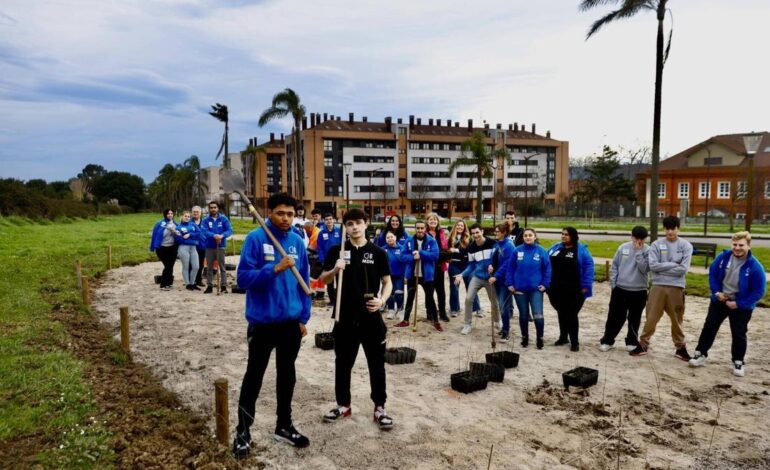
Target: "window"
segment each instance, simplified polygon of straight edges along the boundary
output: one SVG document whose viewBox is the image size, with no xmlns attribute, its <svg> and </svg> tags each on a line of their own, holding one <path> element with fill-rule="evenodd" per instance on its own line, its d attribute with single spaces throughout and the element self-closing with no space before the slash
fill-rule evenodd
<svg viewBox="0 0 770 470">
<path fill-rule="evenodd" d="M 765 181 L 765 185 L 764 196 L 766 199 L 770 199 L 770 181 Z"/>
<path fill-rule="evenodd" d="M 689 183 L 679 183 L 679 199 L 689 199 Z"/>
<path fill-rule="evenodd" d="M 711 166 L 718 166 L 722 165 L 722 157 L 715 157 L 707 158 L 709 157 L 705 158 L 704 159 L 704 165 Z"/>
<path fill-rule="evenodd" d="M 324 140 L 323 143 L 324 147 L 324 151 L 332 151 L 333 149 L 333 144 L 331 140 Z"/>
<path fill-rule="evenodd" d="M 699 198 L 703 199 L 708 198 L 711 192 L 711 183 L 709 182 L 699 182 Z"/>
<path fill-rule="evenodd" d="M 720 199 L 728 199 L 730 196 L 730 182 L 718 182 L 718 187 L 717 198 Z"/>
<path fill-rule="evenodd" d="M 324 157 L 324 167 L 325 167 L 329 168 L 333 166 L 333 158 L 331 157 Z"/>
<path fill-rule="evenodd" d="M 736 198 L 745 198 L 746 195 L 748 190 L 746 181 L 741 181 L 737 183 Z"/>
<path fill-rule="evenodd" d="M 406 135 L 407 133 L 407 128 L 402 126 L 398 127 L 398 134 L 401 135 Z"/>
<path fill-rule="evenodd" d="M 412 149 L 418 149 L 420 148 L 420 144 L 417 142 L 410 142 L 409 144 L 409 148 Z"/>
<path fill-rule="evenodd" d="M 658 217 L 660 218 L 664 218 L 665 216 L 665 212 L 663 211 L 658 211 Z"/>
<path fill-rule="evenodd" d="M 444 144 L 442 144 L 442 150 L 448 151 L 449 149 L 450 151 L 450 144 L 446 143 Z"/>
<path fill-rule="evenodd" d="M 658 198 L 665 198 L 666 196 L 666 183 L 659 183 L 658 186 Z"/>
</svg>

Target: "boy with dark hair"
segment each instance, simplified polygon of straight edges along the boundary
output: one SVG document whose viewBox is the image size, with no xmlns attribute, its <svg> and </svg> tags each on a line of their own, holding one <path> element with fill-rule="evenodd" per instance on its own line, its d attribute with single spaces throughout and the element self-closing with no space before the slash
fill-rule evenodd
<svg viewBox="0 0 770 470">
<path fill-rule="evenodd" d="M 350 386 L 352 369 L 361 345 L 367 360 L 371 387 L 371 398 L 374 403 L 374 419 L 381 429 L 390 429 L 394 423 L 384 408 L 386 398 L 385 353 L 387 329 L 382 318 L 381 311 L 392 290 L 388 257 L 384 251 L 366 239 L 367 217 L 361 209 L 349 209 L 343 217 L 343 223 L 349 238 L 345 243 L 342 260 L 340 256 L 340 245 L 333 246 L 327 254 L 322 275 L 324 282 L 331 283 L 341 270 L 343 276 L 340 292 L 340 311 L 334 329 L 335 345 L 335 391 L 337 406 L 323 416 L 326 422 L 336 421 L 352 415 Z"/>
<path fill-rule="evenodd" d="M 470 230 L 472 240 L 467 249 L 469 262 L 464 272 L 454 277 L 455 284 L 459 286 L 463 277 L 469 275 L 473 276 L 468 286 L 465 302 L 465 323 L 460 333 L 466 335 L 472 332 L 472 317 L 473 301 L 480 289 L 485 288 L 491 305 L 492 319 L 498 331 L 502 328 L 502 324 L 499 313 L 497 297 L 493 285 L 489 280 L 490 276 L 489 269 L 492 264 L 492 260 L 496 245 L 495 241 L 485 236 L 479 223 L 475 223 Z"/>
<path fill-rule="evenodd" d="M 523 242 L 523 229 L 519 225 L 514 211 L 507 211 L 505 214 L 505 220 L 509 227 L 509 232 L 508 236 L 514 246 L 520 246 Z"/>
<path fill-rule="evenodd" d="M 244 242 L 237 271 L 237 284 L 246 290 L 246 308 L 248 352 L 248 362 L 240 393 L 238 411 L 238 424 L 233 445 L 233 453 L 236 458 L 248 457 L 251 440 L 249 429 L 254 420 L 255 405 L 272 351 L 276 350 L 276 375 L 277 418 L 274 439 L 298 447 L 307 447 L 309 439 L 297 431 L 292 422 L 291 406 L 296 378 L 295 373 L 295 361 L 301 345 L 301 338 L 307 334 L 306 325 L 310 317 L 310 299 L 290 270 L 295 265 L 307 284 L 309 280 L 309 268 L 304 244 L 292 229 L 296 200 L 286 193 L 275 193 L 268 200 L 268 219 L 265 225 L 250 232 Z M 265 230 L 270 230 L 288 255 L 284 258 L 272 243 Z"/>
<path fill-rule="evenodd" d="M 217 201 L 212 201 L 208 203 L 209 214 L 201 223 L 200 227 L 206 241 L 206 253 L 205 253 L 207 268 L 207 287 L 203 293 L 212 293 L 214 284 L 213 281 L 213 265 L 216 258 L 220 275 L 220 293 L 227 293 L 227 281 L 225 259 L 226 239 L 232 236 L 233 231 L 229 220 L 226 216 L 218 212 L 219 209 Z"/>
<path fill-rule="evenodd" d="M 322 216 L 320 209 L 315 208 L 311 210 L 311 218 L 317 228 L 321 229 L 323 225 Z"/>
<path fill-rule="evenodd" d="M 631 240 L 619 246 L 613 258 L 610 273 L 611 296 L 608 315 L 603 336 L 600 341 L 599 350 L 608 351 L 613 348 L 616 337 L 628 318 L 628 328 L 625 341 L 626 348 L 629 352 L 634 350 L 638 344 L 639 327 L 642 313 L 647 300 L 648 278 L 649 268 L 648 257 L 649 247 L 644 242 L 648 235 L 647 229 L 642 226 L 637 226 L 632 229 Z"/>
<path fill-rule="evenodd" d="M 402 259 L 406 266 L 404 275 L 407 281 L 407 299 L 404 311 L 404 319 L 394 327 L 406 327 L 410 325 L 409 320 L 418 285 L 422 286 L 425 296 L 426 313 L 429 321 L 433 322 L 435 329 L 440 332 L 444 330 L 440 323 L 434 298 L 434 277 L 435 263 L 439 255 L 439 249 L 436 240 L 426 233 L 427 227 L 425 221 L 418 219 L 415 223 L 415 235 L 408 239 L 404 247 Z"/>
<path fill-rule="evenodd" d="M 341 243 L 341 229 L 335 225 L 335 221 L 334 216 L 330 213 L 324 213 L 324 225 L 321 229 L 317 238 L 317 249 L 319 262 L 323 265 L 325 261 L 328 251 L 334 246 L 339 246 Z M 336 289 L 334 281 L 326 285 L 329 298 L 329 306 L 334 307 L 336 299 Z"/>
<path fill-rule="evenodd" d="M 639 345 L 629 353 L 633 356 L 641 356 L 647 353 L 649 342 L 664 311 L 670 317 L 672 339 L 676 349 L 675 356 L 687 363 L 691 358 L 686 348 L 685 335 L 682 330 L 683 318 L 685 310 L 685 278 L 690 266 L 693 249 L 689 242 L 679 237 L 680 221 L 677 216 L 669 216 L 664 218 L 662 222 L 665 230 L 665 238 L 653 241 L 648 254 L 648 260 L 649 268 L 652 274 L 652 283 L 646 307 L 646 320 L 639 341 Z"/>
<path fill-rule="evenodd" d="M 732 348 L 733 374 L 738 377 L 745 377 L 744 358 L 747 347 L 747 329 L 755 305 L 764 295 L 767 287 L 764 267 L 752 254 L 750 250 L 751 234 L 745 231 L 735 233 L 732 237 L 732 248 L 725 250 L 714 259 L 709 270 L 709 283 L 712 294 L 707 315 L 694 356 L 689 362 L 692 367 L 703 366 L 722 322 L 728 317 L 732 338 Z"/>
</svg>

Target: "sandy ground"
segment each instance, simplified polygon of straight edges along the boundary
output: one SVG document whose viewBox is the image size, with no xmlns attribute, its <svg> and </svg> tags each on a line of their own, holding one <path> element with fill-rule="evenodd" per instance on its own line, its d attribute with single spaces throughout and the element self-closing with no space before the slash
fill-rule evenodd
<svg viewBox="0 0 770 470">
<path fill-rule="evenodd" d="M 452 319 L 444 333 L 436 333 L 428 323 L 418 322 L 418 332 L 389 330 L 390 345 L 411 345 L 418 351 L 415 364 L 387 366 L 388 408 L 396 423 L 392 432 L 381 432 L 372 421 L 367 368 L 362 351 L 352 374 L 353 417 L 336 424 L 325 424 L 320 417 L 334 405 L 334 353 L 315 348 L 313 334 L 331 328 L 330 309 L 316 304 L 298 359 L 294 407 L 295 425 L 311 439 L 311 446 L 301 451 L 272 441 L 275 412 L 275 377 L 273 360 L 267 372 L 252 432 L 258 462 L 269 468 L 486 468 L 491 455 L 491 468 L 770 468 L 770 360 L 768 309 L 757 309 L 750 324 L 746 378 L 731 376 L 729 325 L 721 329 L 706 366 L 694 370 L 674 357 L 666 316 L 661 320 L 648 357 L 632 358 L 625 352 L 621 333 L 617 348 L 603 354 L 596 347 L 603 331 L 609 296 L 608 285 L 600 282 L 581 312 L 581 352 L 571 353 L 568 347 L 552 346 L 559 332 L 555 312 L 546 305 L 546 349 L 520 348 L 517 316 L 513 322 L 514 340 L 503 347 L 522 354 L 518 368 L 506 370 L 504 383 L 490 383 L 487 389 L 466 396 L 450 389 L 449 375 L 467 366 L 468 359 L 483 361 L 483 354 L 491 351 L 489 316 L 477 320 L 472 335 L 460 336 L 460 319 Z M 230 428 L 235 428 L 238 396 L 247 358 L 243 294 L 207 295 L 182 289 L 178 263 L 174 291 L 160 292 L 152 277 L 162 270 L 159 262 L 111 270 L 93 296 L 93 306 L 119 337 L 119 306 L 130 306 L 133 358 L 148 365 L 190 408 L 213 420 L 213 381 L 221 376 L 229 380 Z M 684 326 L 692 352 L 705 317 L 708 299 L 688 297 Z M 599 384 L 586 390 L 563 390 L 561 373 L 577 366 L 599 369 Z M 237 263 L 237 257 L 228 257 L 228 263 Z"/>
</svg>

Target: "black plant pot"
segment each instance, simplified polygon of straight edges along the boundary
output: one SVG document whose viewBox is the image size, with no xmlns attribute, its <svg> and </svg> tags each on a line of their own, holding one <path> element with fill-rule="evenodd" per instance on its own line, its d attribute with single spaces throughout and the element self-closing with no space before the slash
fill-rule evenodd
<svg viewBox="0 0 770 470">
<path fill-rule="evenodd" d="M 155 275 L 154 278 L 154 282 L 159 285 L 161 283 L 162 277 L 161 275 Z"/>
<path fill-rule="evenodd" d="M 329 350 L 334 348 L 334 336 L 333 332 L 327 332 L 323 333 L 315 333 L 315 343 L 317 347 L 323 350 Z"/>
<path fill-rule="evenodd" d="M 385 352 L 385 360 L 388 364 L 395 365 L 402 364 L 404 363 L 403 358 L 403 353 L 400 348 L 388 348 Z"/>
<path fill-rule="evenodd" d="M 246 292 L 246 290 L 236 285 L 234 285 L 231 290 L 233 294 L 234 293 L 241 294 L 245 294 Z"/>
<path fill-rule="evenodd" d="M 505 373 L 505 367 L 501 364 L 490 363 L 470 362 L 470 372 L 473 374 L 481 374 L 486 375 L 489 381 L 500 383 L 503 382 Z"/>
<path fill-rule="evenodd" d="M 513 368 L 517 367 L 519 360 L 519 354 L 509 351 L 498 351 L 500 352 L 486 353 L 486 362 L 490 364 L 497 364 L 501 365 L 506 368 Z"/>
<path fill-rule="evenodd" d="M 465 371 L 453 374 L 450 377 L 451 385 L 452 389 L 466 394 L 487 388 L 488 379 L 486 375 L 480 374 L 475 374 L 470 371 Z"/>
<path fill-rule="evenodd" d="M 414 363 L 416 359 L 416 350 L 412 348 L 406 347 L 401 347 L 400 349 L 402 352 L 405 365 L 406 364 Z"/>
<path fill-rule="evenodd" d="M 236 271 L 237 267 L 237 265 L 228 263 L 225 264 L 225 269 L 228 271 Z"/>
<path fill-rule="evenodd" d="M 598 370 L 584 367 L 578 367 L 562 374 L 564 387 L 567 391 L 570 386 L 575 386 L 585 388 L 598 384 Z"/>
</svg>

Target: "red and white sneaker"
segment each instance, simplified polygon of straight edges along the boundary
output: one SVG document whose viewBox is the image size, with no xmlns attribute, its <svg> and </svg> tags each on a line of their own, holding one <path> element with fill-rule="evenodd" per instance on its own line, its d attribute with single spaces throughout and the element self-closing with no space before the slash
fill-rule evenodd
<svg viewBox="0 0 770 470">
<path fill-rule="evenodd" d="M 440 322 L 437 321 L 433 323 L 435 330 L 440 331 L 438 332 L 443 332 L 444 330 Z"/>
<path fill-rule="evenodd" d="M 344 418 L 352 416 L 352 411 L 350 407 L 342 406 L 338 406 L 331 410 L 323 416 L 324 421 L 329 422 L 333 422 L 338 421 Z"/>
<path fill-rule="evenodd" d="M 411 326 L 408 320 L 404 320 L 394 325 L 393 326 L 397 328 L 402 328 Z"/>
<path fill-rule="evenodd" d="M 375 408 L 373 417 L 373 421 L 377 422 L 381 430 L 390 430 L 393 426 L 393 421 L 391 417 L 387 413 L 383 407 L 379 406 Z"/>
</svg>

